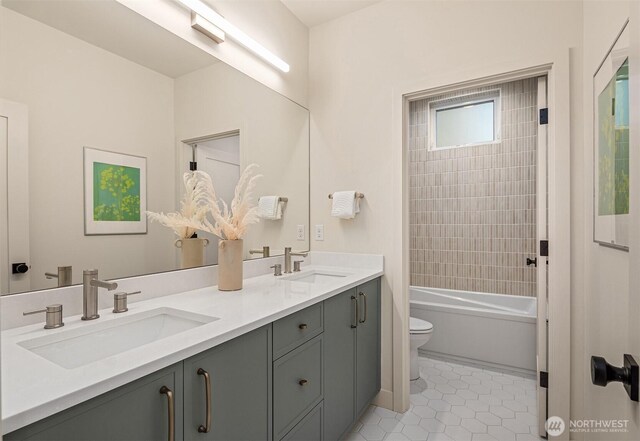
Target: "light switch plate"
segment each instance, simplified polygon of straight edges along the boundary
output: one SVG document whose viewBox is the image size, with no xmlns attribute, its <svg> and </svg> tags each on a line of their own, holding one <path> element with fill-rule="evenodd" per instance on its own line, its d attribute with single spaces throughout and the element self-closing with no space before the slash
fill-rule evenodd
<svg viewBox="0 0 640 441">
<path fill-rule="evenodd" d="M 296 237 L 298 241 L 304 241 L 305 239 L 305 226 L 303 225 L 297 225 L 296 233 Z"/>
<path fill-rule="evenodd" d="M 323 241 L 324 239 L 324 225 L 322 224 L 319 224 L 315 225 L 315 240 L 318 241 Z"/>
</svg>

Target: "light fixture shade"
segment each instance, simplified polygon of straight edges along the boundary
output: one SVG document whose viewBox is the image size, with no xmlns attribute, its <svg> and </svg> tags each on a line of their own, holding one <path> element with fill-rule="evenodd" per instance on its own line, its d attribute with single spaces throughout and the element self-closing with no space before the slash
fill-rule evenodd
<svg viewBox="0 0 640 441">
<path fill-rule="evenodd" d="M 217 43 L 221 43 L 225 41 L 225 34 L 222 30 L 211 23 L 198 14 L 191 10 L 191 27 L 196 30 L 202 33 Z"/>
<path fill-rule="evenodd" d="M 289 72 L 290 66 L 285 62 L 224 18 L 200 0 L 177 0 L 177 1 L 221 30 L 234 40 L 257 55 L 284 72 Z"/>
</svg>

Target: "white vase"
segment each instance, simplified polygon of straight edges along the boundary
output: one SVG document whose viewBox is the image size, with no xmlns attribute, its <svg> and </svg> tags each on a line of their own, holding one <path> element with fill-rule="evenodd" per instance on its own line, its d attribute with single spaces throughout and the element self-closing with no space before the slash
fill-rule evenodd
<svg viewBox="0 0 640 441">
<path fill-rule="evenodd" d="M 241 290 L 243 286 L 243 239 L 237 240 L 220 240 L 218 246 L 218 289 L 222 291 L 230 291 Z"/>
<path fill-rule="evenodd" d="M 209 244 L 209 240 L 204 238 L 190 238 L 186 239 L 179 239 L 175 241 L 175 246 L 181 249 L 182 253 L 181 264 L 181 269 L 203 266 L 204 264 L 204 248 Z"/>
</svg>

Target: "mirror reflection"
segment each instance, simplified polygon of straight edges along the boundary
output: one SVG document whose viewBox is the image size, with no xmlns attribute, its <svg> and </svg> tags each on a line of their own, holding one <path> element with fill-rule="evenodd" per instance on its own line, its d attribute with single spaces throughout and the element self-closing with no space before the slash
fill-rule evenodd
<svg viewBox="0 0 640 441">
<path fill-rule="evenodd" d="M 286 246 L 305 251 L 309 246 L 309 111 L 115 2 L 42 2 L 3 0 L 0 15 L 0 217 L 8 220 L 0 225 L 0 294 L 6 294 L 80 283 L 83 269 L 100 268 L 101 278 L 112 279 L 217 263 L 217 237 L 197 231 L 197 239 L 205 239 L 204 256 L 200 261 L 184 261 L 182 240 L 168 227 L 147 220 L 146 212 L 178 212 L 185 190 L 183 174 L 194 169 L 210 174 L 218 196 L 230 204 L 239 175 L 250 164 L 258 164 L 261 177 L 254 195 L 262 201 L 260 222 L 250 227 L 244 239 L 244 259 L 281 254 Z M 109 23 L 120 23 L 116 33 Z"/>
</svg>

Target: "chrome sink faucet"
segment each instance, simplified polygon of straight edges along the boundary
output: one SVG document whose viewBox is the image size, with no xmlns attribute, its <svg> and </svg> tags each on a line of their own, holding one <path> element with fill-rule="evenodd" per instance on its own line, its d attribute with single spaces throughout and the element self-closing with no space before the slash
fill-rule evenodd
<svg viewBox="0 0 640 441">
<path fill-rule="evenodd" d="M 82 320 L 93 320 L 99 318 L 98 309 L 98 288 L 104 288 L 110 291 L 116 289 L 118 285 L 116 282 L 107 282 L 98 280 L 98 272 L 97 268 L 92 270 L 83 270 L 83 313 Z"/>
<path fill-rule="evenodd" d="M 284 268 L 284 273 L 292 273 L 292 256 L 296 256 L 307 257 L 308 253 L 309 252 L 293 252 L 291 251 L 291 247 L 286 247 L 285 250 L 284 264 L 285 270 Z"/>
</svg>

